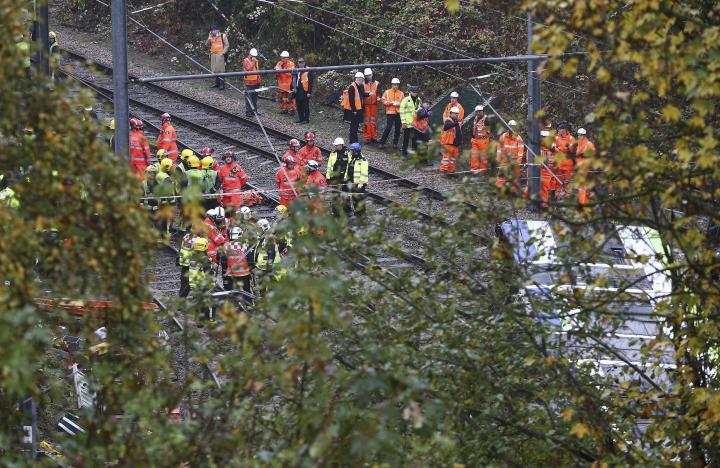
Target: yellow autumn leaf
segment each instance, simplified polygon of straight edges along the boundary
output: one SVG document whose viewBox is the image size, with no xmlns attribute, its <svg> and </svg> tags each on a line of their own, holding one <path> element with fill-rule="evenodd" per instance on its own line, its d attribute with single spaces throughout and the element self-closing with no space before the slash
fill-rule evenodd
<svg viewBox="0 0 720 468">
<path fill-rule="evenodd" d="M 565 408 L 561 413 L 562 419 L 565 421 L 570 421 L 574 413 L 574 410 L 571 408 Z"/>
<path fill-rule="evenodd" d="M 583 438 L 588 435 L 590 431 L 589 427 L 585 424 L 580 422 L 577 422 L 572 428 L 570 432 L 575 435 L 579 438 Z"/>
<path fill-rule="evenodd" d="M 670 104 L 664 106 L 662 110 L 663 116 L 667 122 L 676 122 L 680 119 L 681 115 L 680 110 L 676 107 Z"/>
</svg>

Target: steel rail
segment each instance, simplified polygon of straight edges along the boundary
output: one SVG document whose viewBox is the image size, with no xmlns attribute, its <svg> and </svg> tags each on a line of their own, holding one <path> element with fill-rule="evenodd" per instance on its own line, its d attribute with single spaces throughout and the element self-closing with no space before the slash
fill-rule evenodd
<svg viewBox="0 0 720 468">
<path fill-rule="evenodd" d="M 153 89 L 170 95 L 178 99 L 186 101 L 195 106 L 199 106 L 211 112 L 228 119 L 256 128 L 259 126 L 254 120 L 245 118 L 201 101 L 192 98 L 154 83 L 142 83 L 150 89 Z M 431 198 L 437 201 L 447 201 L 448 197 L 439 191 L 404 178 L 398 175 L 377 167 L 370 165 L 369 171 L 382 177 L 395 180 L 397 184 L 405 187 L 414 189 Z M 276 129 L 265 126 L 268 134 L 288 141 L 296 137 Z M 102 72 L 109 75 L 113 74 L 112 68 L 106 65 L 94 62 L 89 62 Z M 86 58 L 74 52 L 63 50 L 63 53 L 69 57 L 82 62 L 88 62 Z M 326 158 L 332 151 L 324 147 L 318 146 L 318 147 Z M 469 209 L 476 210 L 477 206 L 466 202 L 465 204 Z M 130 75 L 129 80 L 137 82 L 137 77 Z M 258 148 L 250 146 L 244 146 L 254 151 Z M 265 151 L 266 156 L 272 153 Z"/>
</svg>

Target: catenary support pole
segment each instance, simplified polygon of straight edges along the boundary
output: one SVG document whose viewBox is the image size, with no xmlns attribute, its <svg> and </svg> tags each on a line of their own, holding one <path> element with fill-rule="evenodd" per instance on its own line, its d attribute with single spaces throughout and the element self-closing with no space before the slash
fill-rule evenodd
<svg viewBox="0 0 720 468">
<path fill-rule="evenodd" d="M 116 156 L 120 158 L 128 158 L 129 134 L 128 82 L 127 45 L 127 13 L 126 0 L 112 0 L 112 39 L 114 100 L 115 136 L 114 140 Z"/>
<path fill-rule="evenodd" d="M 50 71 L 49 66 L 49 29 L 48 0 L 39 0 L 36 5 L 37 36 L 36 40 L 38 48 L 37 61 L 37 70 L 39 75 L 49 76 Z"/>
<path fill-rule="evenodd" d="M 537 75 L 537 71 L 539 63 L 539 59 L 533 59 L 527 61 L 528 77 L 528 121 L 529 125 L 528 132 L 528 148 L 531 149 L 527 153 L 528 189 L 529 193 L 530 203 L 533 209 L 539 210 L 540 206 L 539 200 L 540 186 L 540 167 L 535 160 L 535 155 L 540 155 L 540 127 L 537 115 L 541 108 L 541 102 L 540 81 Z M 532 55 L 532 36 L 533 32 L 532 21 L 532 15 L 530 11 L 527 14 L 527 31 L 528 55 Z"/>
</svg>

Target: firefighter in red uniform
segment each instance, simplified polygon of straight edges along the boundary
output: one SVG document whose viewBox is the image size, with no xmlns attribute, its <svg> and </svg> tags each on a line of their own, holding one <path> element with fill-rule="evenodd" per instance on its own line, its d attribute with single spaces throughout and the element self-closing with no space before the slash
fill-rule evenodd
<svg viewBox="0 0 720 468">
<path fill-rule="evenodd" d="M 178 155 L 178 149 L 176 141 L 177 137 L 176 132 L 171 122 L 171 115 L 165 112 L 161 117 L 162 126 L 161 127 L 157 142 L 157 149 L 165 149 L 165 157 L 170 159 L 174 162 L 176 162 Z"/>
<path fill-rule="evenodd" d="M 556 154 L 558 172 L 558 177 L 566 184 L 571 180 L 574 166 L 574 147 L 576 143 L 575 138 L 571 135 L 570 126 L 566 123 L 561 123 L 558 127 L 558 133 L 555 139 L 554 148 L 558 154 Z"/>
<path fill-rule="evenodd" d="M 243 233 L 241 227 L 235 227 L 230 230 L 230 241 L 225 245 L 225 249 L 227 257 L 227 272 L 223 279 L 224 290 L 238 290 L 240 285 L 243 291 L 247 294 L 244 298 L 246 303 L 249 303 L 251 298 L 247 296 L 252 294 L 251 281 L 252 275 L 247 256 L 248 247 L 241 241 Z"/>
<path fill-rule="evenodd" d="M 284 160 L 286 156 L 292 157 L 296 166 L 300 166 L 299 161 L 300 144 L 299 140 L 292 138 L 289 143 L 289 149 L 285 151 L 285 152 L 280 160 Z"/>
<path fill-rule="evenodd" d="M 314 160 L 320 165 L 322 165 L 323 157 L 320 149 L 315 144 L 316 137 L 314 133 L 309 132 L 305 134 L 306 145 L 301 148 L 296 157 L 298 166 L 304 168 L 310 160 Z"/>
<path fill-rule="evenodd" d="M 129 140 L 130 163 L 132 169 L 136 174 L 140 180 L 144 180 L 146 168 L 150 164 L 151 158 L 151 153 L 143 130 L 144 126 L 142 121 L 132 117 L 129 122 L 131 130 Z"/>
<path fill-rule="evenodd" d="M 297 198 L 298 191 L 298 185 L 301 180 L 302 171 L 296 166 L 294 157 L 286 153 L 283 157 L 282 160 L 283 165 L 278 169 L 276 176 L 276 183 L 280 193 L 280 204 L 286 207 L 289 207 L 290 202 Z"/>
<path fill-rule="evenodd" d="M 225 164 L 218 169 L 218 176 L 221 182 L 221 194 L 219 198 L 222 206 L 240 206 L 242 198 L 241 194 L 231 192 L 238 192 L 243 189 L 249 178 L 240 165 L 236 162 L 234 153 L 231 150 L 225 151 L 223 158 Z"/>
<path fill-rule="evenodd" d="M 506 182 L 506 176 L 503 172 L 507 173 L 509 166 L 515 164 L 514 171 L 514 184 L 519 186 L 520 172 L 520 168 L 524 154 L 524 142 L 517 132 L 517 121 L 511 120 L 507 123 L 509 130 L 502 134 L 499 139 L 496 153 L 497 161 L 501 173 L 499 174 L 496 182 L 496 186 L 503 186 Z"/>
</svg>

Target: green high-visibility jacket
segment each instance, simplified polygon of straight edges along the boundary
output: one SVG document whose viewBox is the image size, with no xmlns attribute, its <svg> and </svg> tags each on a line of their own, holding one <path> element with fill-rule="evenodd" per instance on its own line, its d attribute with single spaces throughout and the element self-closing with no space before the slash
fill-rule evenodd
<svg viewBox="0 0 720 468">
<path fill-rule="evenodd" d="M 413 120 L 414 114 L 421 105 L 421 99 L 418 97 L 413 98 L 410 94 L 401 101 L 401 103 L 399 111 L 401 123 L 406 125 L 409 129 L 413 127 Z"/>
<path fill-rule="evenodd" d="M 210 169 L 203 169 L 202 172 L 201 188 L 202 192 L 206 194 L 213 193 L 217 193 L 219 184 L 218 181 L 218 175 L 217 171 Z"/>
<path fill-rule="evenodd" d="M 347 171 L 347 165 L 350 158 L 350 151 L 344 147 L 340 151 L 336 150 L 330 153 L 327 164 L 326 175 L 326 179 L 331 183 L 338 183 Z"/>
<path fill-rule="evenodd" d="M 345 180 L 359 186 L 363 186 L 367 184 L 369 180 L 368 174 L 369 166 L 368 162 L 361 154 L 358 156 L 350 156 L 352 158 L 347 166 L 344 177 Z"/>
</svg>

